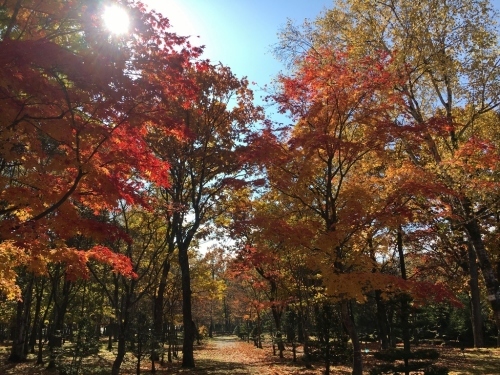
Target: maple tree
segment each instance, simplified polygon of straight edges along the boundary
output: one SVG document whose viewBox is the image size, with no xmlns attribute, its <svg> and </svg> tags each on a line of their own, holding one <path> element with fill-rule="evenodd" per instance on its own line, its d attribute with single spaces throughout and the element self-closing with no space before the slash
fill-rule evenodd
<svg viewBox="0 0 500 375">
<path fill-rule="evenodd" d="M 290 24 L 281 35 L 280 53 L 289 59 L 291 70 L 277 78 L 278 90 L 271 98 L 295 124 L 275 127 L 269 122 L 257 133 L 253 124 L 263 119 L 246 79 L 238 79 L 228 67 L 195 60 L 202 51 L 168 30 L 169 20 L 134 1 L 119 1 L 133 21 L 130 35 L 112 36 L 103 28 L 101 1 L 5 0 L 0 13 L 0 292 L 6 295 L 15 326 L 11 361 L 22 361 L 39 336 L 39 364 L 42 360 L 42 323 L 50 316 L 52 330 L 60 330 L 74 315 L 95 309 L 98 323 L 110 318 L 119 346 L 111 372 L 118 375 L 133 331 L 152 327 L 149 341 L 153 370 L 165 332 L 169 331 L 169 361 L 182 298 L 183 367 L 194 367 L 193 345 L 198 324 L 214 325 L 214 314 L 222 315 L 226 331 L 237 321 L 254 327 L 255 344 L 262 347 L 261 334 L 272 316 L 281 357 L 285 349 L 281 335 L 284 313 L 296 324 L 307 361 L 310 329 L 316 325 L 323 350 L 328 354 L 337 311 L 354 347 L 353 374 L 362 374 L 360 336 L 353 317 L 362 310 L 357 303 L 374 303 L 382 346 L 388 346 L 395 321 L 399 324 L 408 358 L 410 318 L 423 303 L 459 302 L 444 284 L 461 293 L 467 276 L 476 346 L 481 346 L 481 293 L 486 295 L 500 328 L 500 291 L 495 267 L 499 258 L 498 168 L 500 159 L 498 32 L 490 2 L 484 0 L 463 1 L 341 0 L 302 31 Z M 222 253 L 198 257 L 197 246 L 230 231 L 237 253 L 229 278 Z M 295 328 L 285 327 L 294 348 Z M 137 348 L 138 368 L 145 350 Z M 325 370 L 330 371 L 329 354 L 325 355 Z M 478 264 L 487 290 L 478 278 Z"/>
<path fill-rule="evenodd" d="M 101 18 L 102 5 L 96 1 L 41 2 L 16 0 L 4 2 L 0 32 L 1 55 L 0 60 L 1 104 L 1 165 L 0 182 L 2 189 L 0 230 L 2 239 L 0 247 L 5 260 L 1 267 L 2 291 L 12 298 L 21 298 L 20 290 L 16 284 L 17 270 L 21 266 L 42 275 L 51 261 L 67 263 L 69 277 L 86 276 L 85 264 L 91 259 L 113 263 L 116 271 L 132 277 L 130 262 L 99 245 L 91 249 L 78 250 L 67 246 L 66 241 L 76 235 L 100 232 L 105 236 L 111 227 L 100 227 L 80 215 L 82 208 L 96 211 L 114 208 L 120 199 L 130 203 L 146 203 L 142 192 L 146 183 L 167 184 L 168 162 L 157 159 L 145 140 L 145 135 L 161 121 L 165 134 L 175 131 L 177 122 L 167 114 L 168 105 L 174 97 L 177 104 L 181 93 L 187 102 L 196 89 L 183 72 L 201 51 L 186 44 L 186 39 L 167 32 L 168 20 L 153 12 L 147 12 L 141 3 L 125 0 L 121 5 L 129 10 L 133 23 L 131 33 L 122 39 L 109 36 Z M 25 358 L 15 343 L 12 356 L 13 360 Z M 25 334 L 21 325 L 18 331 L 20 343 Z"/>
<path fill-rule="evenodd" d="M 152 289 L 156 287 L 160 272 L 160 268 L 156 261 L 157 258 L 165 256 L 167 250 L 165 244 L 165 229 L 163 225 L 163 220 L 152 213 L 138 207 L 131 207 L 121 201 L 120 210 L 109 214 L 109 219 L 115 226 L 120 227 L 126 236 L 106 241 L 106 245 L 115 253 L 126 257 L 132 264 L 135 277 L 129 278 L 119 274 L 109 272 L 109 267 L 99 259 L 89 265 L 93 278 L 103 291 L 113 311 L 113 317 L 118 350 L 112 368 L 112 374 L 118 374 L 126 352 L 126 339 L 131 336 L 133 313 L 139 304 L 150 295 Z M 111 340 L 108 347 L 111 351 Z"/>
<path fill-rule="evenodd" d="M 193 290 L 194 305 L 198 307 L 197 311 L 194 314 L 200 323 L 204 323 L 208 330 L 208 337 L 213 338 L 216 323 L 221 314 L 221 302 L 226 297 L 227 283 L 226 285 L 227 273 L 227 264 L 228 254 L 221 248 L 211 248 L 194 264 L 193 269 L 195 273 L 193 281 L 194 285 Z M 208 311 L 207 317 L 207 306 L 209 306 Z"/>
<path fill-rule="evenodd" d="M 97 2 L 32 2 L 10 1 L 5 6 L 1 38 L 2 126 L 2 202 L 1 219 L 2 244 L 7 256 L 15 250 L 17 262 L 24 261 L 34 271 L 43 272 L 44 263 L 60 254 L 46 251 L 50 236 L 61 242 L 85 229 L 86 222 L 80 218 L 79 210 L 82 206 L 95 210 L 114 207 L 118 199 L 141 202 L 140 192 L 147 176 L 149 181 L 166 184 L 168 164 L 156 158 L 144 140 L 145 131 L 161 119 L 166 132 L 166 122 L 162 115 L 172 92 L 183 89 L 182 69 L 192 55 L 188 48 L 175 52 L 186 40 L 164 32 L 169 22 L 155 13 L 148 13 L 139 5 L 126 3 L 136 22 L 130 38 L 118 41 L 108 36 L 96 14 L 100 9 Z M 186 101 L 191 89 L 186 83 Z M 152 69 L 162 71 L 153 78 Z M 12 297 L 15 289 L 4 289 Z M 171 129 L 175 129 L 175 121 L 170 120 Z M 85 257 L 93 253 L 87 252 L 78 256 Z M 171 87 L 163 85 L 167 78 Z M 161 97 L 165 103 L 157 104 Z M 95 248 L 97 258 L 100 250 Z"/>
<path fill-rule="evenodd" d="M 500 71 L 498 57 L 495 51 L 498 47 L 498 29 L 494 22 L 496 12 L 489 1 L 452 1 L 445 3 L 431 0 L 422 2 L 399 0 L 386 3 L 371 1 L 345 1 L 318 19 L 318 44 L 327 40 L 353 44 L 358 51 L 389 50 L 403 81 L 398 88 L 405 98 L 406 119 L 399 118 L 403 132 L 400 137 L 407 158 L 418 168 L 424 168 L 435 176 L 431 179 L 441 182 L 444 187 L 440 200 L 450 206 L 450 216 L 444 222 L 459 228 L 468 238 L 477 259 L 488 291 L 489 299 L 498 327 L 500 327 L 500 293 L 493 263 L 496 257 L 482 237 L 489 226 L 485 220 L 496 205 L 497 179 L 490 174 L 498 165 L 498 145 L 494 130 L 495 116 L 491 114 L 499 106 L 500 92 L 498 82 Z M 476 261 L 471 258 L 471 270 Z"/>
<path fill-rule="evenodd" d="M 349 300 L 364 302 L 368 291 L 408 292 L 416 298 L 422 284 L 406 281 L 406 274 L 395 276 L 377 272 L 379 256 L 384 247 L 373 247 L 374 241 L 389 238 L 403 225 L 413 226 L 419 218 L 416 208 L 422 199 L 438 199 L 445 185 L 439 182 L 422 184 L 433 175 L 399 159 L 400 147 L 397 143 L 401 133 L 397 120 L 405 106 L 404 97 L 396 90 L 403 83 L 389 52 L 378 52 L 362 55 L 354 47 L 346 46 L 344 50 L 335 50 L 331 44 L 316 45 L 298 58 L 292 75 L 280 77 L 281 91 L 273 97 L 284 112 L 288 111 L 297 123 L 283 134 L 271 128 L 264 131 L 259 144 L 262 159 L 265 164 L 270 189 L 279 192 L 277 200 L 284 206 L 273 219 L 268 219 L 278 243 L 286 243 L 288 247 L 301 247 L 309 256 L 306 266 L 321 273 L 326 295 L 339 301 L 344 325 L 353 343 L 354 354 L 353 373 L 362 373 L 359 339 L 351 317 Z M 404 265 L 405 254 L 398 240 L 400 265 Z M 433 287 L 439 295 L 440 286 Z M 329 367 L 327 357 L 326 372 Z"/>
<path fill-rule="evenodd" d="M 251 126 L 262 118 L 261 109 L 253 105 L 253 94 L 246 79 L 238 79 L 227 66 L 205 64 L 193 68 L 189 74 L 200 90 L 197 97 L 188 106 L 182 100 L 172 113 L 182 121 L 182 130 L 187 135 L 184 140 L 174 135 L 166 136 L 161 132 L 153 132 L 148 139 L 159 158 L 170 163 L 169 177 L 170 185 L 160 189 L 158 196 L 161 200 L 159 204 L 164 207 L 166 225 L 169 229 L 169 242 L 178 252 L 178 259 L 182 274 L 184 342 L 183 347 L 183 367 L 194 367 L 193 346 L 195 335 L 195 328 L 192 317 L 191 282 L 188 253 L 196 239 L 204 235 L 203 226 L 207 226 L 224 213 L 227 197 L 235 188 L 244 184 L 242 167 L 246 161 L 240 156 L 251 133 Z"/>
<path fill-rule="evenodd" d="M 354 347 L 353 373 L 358 374 L 362 372 L 361 353 L 358 338 L 347 308 L 347 300 L 354 298 L 362 299 L 362 292 L 366 286 L 366 280 L 373 277 L 370 264 L 351 242 L 353 237 L 370 221 L 361 208 L 361 197 L 369 193 L 361 185 L 351 184 L 357 167 L 364 158 L 382 156 L 390 139 L 390 114 L 397 109 L 398 96 L 392 89 L 397 80 L 388 67 L 390 62 L 384 52 L 374 57 L 356 57 L 348 47 L 343 50 L 325 48 L 311 49 L 297 65 L 292 76 L 280 76 L 281 90 L 274 98 L 283 112 L 289 112 L 296 123 L 286 135 L 274 136 L 271 128 L 262 134 L 260 146 L 263 151 L 269 185 L 286 198 L 289 223 L 291 211 L 297 223 L 295 228 L 300 227 L 290 243 L 303 244 L 304 250 L 312 253 L 310 268 L 321 270 L 328 294 L 344 301 L 342 315 Z"/>
<path fill-rule="evenodd" d="M 258 249 L 249 245 L 238 251 L 237 256 L 232 265 L 232 274 L 236 279 L 248 284 L 254 295 L 257 290 L 259 299 L 255 304 L 264 308 L 269 308 L 273 316 L 277 337 L 281 337 L 282 330 L 282 326 L 281 322 L 285 304 L 285 298 L 282 290 L 282 273 L 280 269 L 280 260 L 276 253 L 266 248 L 264 244 L 254 242 L 253 245 L 258 247 Z M 284 344 L 279 340 L 278 345 L 280 357 L 283 357 Z"/>
</svg>

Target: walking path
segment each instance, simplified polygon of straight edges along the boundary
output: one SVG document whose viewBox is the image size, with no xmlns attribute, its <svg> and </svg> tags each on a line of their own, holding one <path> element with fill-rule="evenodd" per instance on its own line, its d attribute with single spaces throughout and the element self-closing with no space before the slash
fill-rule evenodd
<svg viewBox="0 0 500 375">
<path fill-rule="evenodd" d="M 196 369 L 190 370 L 192 373 L 216 375 L 289 375 L 297 374 L 306 375 L 315 375 L 321 373 L 316 370 L 306 370 L 300 363 L 294 364 L 291 362 L 291 358 L 281 359 L 272 355 L 272 348 L 268 345 L 263 349 L 257 349 L 252 343 L 248 343 L 239 339 L 234 336 L 223 336 L 221 337 L 215 337 L 207 342 L 202 349 L 195 351 L 195 355 Z"/>
<path fill-rule="evenodd" d="M 256 349 L 253 345 L 240 340 L 235 337 L 216 337 L 206 344 L 202 350 L 196 351 L 195 355 L 196 365 L 205 374 L 214 374 L 221 375 L 225 374 L 238 375 L 242 375 L 265 374 L 262 367 L 266 357 L 262 351 Z"/>
</svg>

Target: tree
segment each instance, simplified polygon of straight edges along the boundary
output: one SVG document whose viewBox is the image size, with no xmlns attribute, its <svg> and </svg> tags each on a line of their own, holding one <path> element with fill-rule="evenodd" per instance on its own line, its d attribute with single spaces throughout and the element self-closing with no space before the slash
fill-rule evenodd
<svg viewBox="0 0 500 375">
<path fill-rule="evenodd" d="M 130 207 L 121 201 L 120 210 L 109 214 L 111 220 L 117 226 L 121 227 L 126 236 L 115 239 L 110 239 L 107 244 L 115 253 L 121 254 L 131 261 L 135 277 L 131 278 L 126 278 L 119 274 L 109 272 L 107 267 L 102 268 L 102 264 L 90 265 L 93 277 L 100 286 L 105 294 L 114 313 L 114 319 L 118 341 L 118 352 L 112 367 L 112 374 L 118 374 L 126 352 L 126 344 L 131 336 L 131 325 L 134 309 L 150 292 L 156 286 L 160 270 L 156 263 L 156 259 L 163 256 L 166 250 L 165 241 L 165 231 L 162 227 L 164 223 L 158 218 L 148 212 L 137 207 Z"/>
<path fill-rule="evenodd" d="M 166 132 L 165 107 L 162 111 L 155 102 L 162 96 L 169 96 L 172 90 L 183 90 L 182 69 L 192 56 L 189 47 L 179 53 L 174 51 L 185 40 L 164 32 L 169 22 L 131 3 L 129 10 L 135 18 L 136 32 L 129 40 L 112 40 L 94 16 L 99 10 L 98 3 L 79 1 L 69 3 L 8 1 L 4 10 L 1 39 L 3 53 L 0 62 L 3 92 L 1 97 L 2 125 L 1 175 L 2 197 L 1 219 L 2 245 L 8 252 L 18 248 L 19 258 L 33 270 L 43 272 L 43 264 L 52 258 L 47 246 L 51 237 L 63 242 L 90 224 L 79 216 L 81 206 L 96 210 L 115 207 L 117 199 L 140 202 L 145 179 L 161 184 L 166 184 L 168 164 L 157 159 L 144 141 L 144 134 L 152 124 L 151 113 L 156 110 L 155 118 L 161 119 Z M 147 72 L 154 68 L 163 72 L 155 79 Z M 163 47 L 152 48 L 144 45 L 152 42 L 163 43 Z M 186 86 L 185 97 L 188 101 L 190 87 Z M 13 297 L 16 290 L 3 290 Z M 165 87 L 164 82 L 167 78 L 172 87 Z M 170 131 L 176 123 L 170 119 Z"/>
<path fill-rule="evenodd" d="M 283 358 L 284 344 L 281 339 L 282 335 L 282 317 L 286 301 L 286 296 L 282 291 L 283 272 L 278 251 L 273 251 L 268 244 L 260 242 L 255 238 L 252 246 L 259 246 L 253 247 L 249 244 L 238 251 L 237 256 L 232 264 L 232 272 L 234 276 L 248 284 L 252 291 L 258 290 L 260 298 L 265 297 L 268 301 L 257 301 L 264 306 L 270 308 L 274 321 L 276 332 L 275 338 L 278 342 L 278 346 L 280 358 Z M 274 343 L 273 344 L 273 350 L 275 350 Z"/>
<path fill-rule="evenodd" d="M 110 226 L 100 227 L 80 215 L 82 208 L 97 211 L 114 208 L 119 198 L 131 203 L 146 203 L 141 193 L 148 181 L 164 186 L 167 180 L 168 163 L 157 158 L 144 140 L 145 134 L 161 120 L 164 133 L 175 130 L 177 122 L 167 115 L 167 107 L 174 95 L 176 104 L 181 94 L 188 102 L 194 87 L 183 73 L 192 58 L 202 51 L 185 44 L 186 39 L 167 32 L 168 20 L 154 13 L 146 12 L 140 3 L 123 1 L 134 21 L 133 33 L 126 39 L 112 39 L 105 30 L 98 15 L 102 9 L 98 1 L 44 2 L 14 0 L 5 2 L 0 23 L 0 46 L 3 52 L 0 58 L 0 78 L 2 89 L 0 100 L 1 121 L 0 182 L 2 193 L 0 212 L 1 253 L 7 254 L 0 270 L 2 279 L 0 286 L 9 298 L 21 298 L 20 288 L 16 285 L 17 269 L 27 267 L 28 271 L 43 275 L 49 262 L 65 262 L 81 272 L 89 258 L 112 261 L 114 254 L 101 246 L 83 252 L 68 246 L 65 241 L 80 234 L 109 235 Z M 19 324 L 11 360 L 25 359 L 19 348 L 25 334 L 24 324 Z M 20 315 L 29 310 L 30 299 L 26 298 L 18 310 Z M 119 256 L 117 264 L 125 265 Z"/>
<path fill-rule="evenodd" d="M 382 53 L 374 57 L 356 57 L 350 48 L 335 51 L 328 48 L 309 49 L 302 59 L 297 61 L 293 75 L 280 77 L 281 89 L 274 97 L 283 112 L 289 112 L 297 124 L 278 139 L 270 129 L 263 133 L 261 147 L 270 187 L 284 196 L 290 205 L 306 249 L 312 253 L 310 268 L 321 270 L 328 294 L 342 301 L 342 312 L 343 322 L 351 338 L 354 348 L 353 374 L 362 374 L 361 350 L 358 337 L 348 309 L 348 300 L 361 299 L 368 280 L 372 278 L 371 263 L 356 246 L 353 239 L 371 220 L 363 210 L 362 198 L 370 193 L 360 185 L 354 183 L 358 167 L 364 159 L 371 157 L 377 159 L 384 154 L 391 137 L 390 131 L 390 113 L 397 109 L 398 98 L 392 89 L 397 80 L 390 72 L 388 55 Z M 348 276 L 355 271 L 356 277 Z"/>
<path fill-rule="evenodd" d="M 188 253 L 197 235 L 203 235 L 202 227 L 208 225 L 225 211 L 224 203 L 233 188 L 242 184 L 244 159 L 240 157 L 253 123 L 261 119 L 261 110 L 252 104 L 253 96 L 246 79 L 237 79 L 227 66 L 200 65 L 189 72 L 189 76 L 195 81 L 200 91 L 196 99 L 189 105 L 183 102 L 179 103 L 172 116 L 182 120 L 183 130 L 187 137 L 182 139 L 159 132 L 152 134 L 149 141 L 159 157 L 170 163 L 169 181 L 171 186 L 161 188 L 160 194 L 170 230 L 170 243 L 174 244 L 178 251 L 178 257 L 182 275 L 184 340 L 183 347 L 183 367 L 194 367 L 193 344 L 195 337 L 195 327 L 192 319 L 191 290 L 191 280 Z"/>
<path fill-rule="evenodd" d="M 226 296 L 226 287 L 228 253 L 222 248 L 210 248 L 201 259 L 197 260 L 193 266 L 194 276 L 193 283 L 194 281 L 193 293 L 196 305 L 198 305 L 198 311 L 194 315 L 208 326 L 208 337 L 212 338 L 215 328 L 216 322 L 220 320 L 222 309 L 221 302 Z M 208 318 L 207 322 L 207 305 L 209 305 Z"/>
<path fill-rule="evenodd" d="M 439 181 L 446 187 L 441 196 L 442 202 L 451 206 L 452 213 L 445 221 L 453 228 L 459 228 L 467 237 L 479 263 L 497 324 L 500 328 L 500 292 L 498 278 L 495 274 L 492 253 L 484 239 L 488 226 L 485 220 L 496 204 L 497 179 L 492 177 L 493 165 L 497 165 L 499 144 L 490 142 L 495 121 L 486 121 L 500 105 L 500 61 L 498 57 L 498 26 L 494 23 L 498 15 L 488 0 L 467 1 L 455 0 L 444 3 L 436 0 L 419 1 L 397 0 L 386 2 L 366 0 L 338 1 L 335 7 L 317 19 L 314 35 L 310 32 L 307 45 L 350 44 L 360 55 L 384 50 L 391 54 L 395 68 L 403 79 L 397 88 L 405 97 L 406 118 L 401 116 L 397 119 L 402 131 L 400 138 L 408 159 L 416 166 L 434 174 L 433 180 Z M 479 196 L 476 190 L 468 188 L 479 185 L 489 194 Z M 471 173 L 471 155 L 478 156 L 472 163 L 475 172 Z M 289 41 L 292 30 L 282 36 Z"/>
</svg>

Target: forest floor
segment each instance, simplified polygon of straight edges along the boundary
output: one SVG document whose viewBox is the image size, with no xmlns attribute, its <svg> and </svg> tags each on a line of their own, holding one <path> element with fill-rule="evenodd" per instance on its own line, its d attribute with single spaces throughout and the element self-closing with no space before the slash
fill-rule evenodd
<svg viewBox="0 0 500 375">
<path fill-rule="evenodd" d="M 240 340 L 234 336 L 223 336 L 203 341 L 201 345 L 195 346 L 195 355 L 196 369 L 182 369 L 178 359 L 163 366 L 156 364 L 156 375 L 180 375 L 184 374 L 217 375 L 318 375 L 325 373 L 322 363 L 314 363 L 312 369 L 306 369 L 301 359 L 299 351 L 297 362 L 293 362 L 290 348 L 286 349 L 284 359 L 273 355 L 271 343 L 265 341 L 262 349 L 256 348 L 253 344 Z M 500 375 L 500 349 L 466 349 L 462 352 L 459 348 L 437 347 L 441 354 L 438 364 L 449 367 L 449 375 Z M 11 364 L 6 361 L 9 351 L 8 346 L 0 343 L 0 375 L 55 375 L 58 371 L 47 371 L 44 366 L 37 366 L 33 355 L 30 355 L 27 362 L 19 364 Z M 98 355 L 85 359 L 83 368 L 80 374 L 87 375 L 104 375 L 109 374 L 114 357 L 114 352 L 103 350 Z M 128 354 L 122 366 L 122 375 L 129 375 L 136 374 L 136 358 Z M 332 366 L 330 374 L 335 375 L 347 375 L 351 373 L 350 366 Z M 367 345 L 363 358 L 366 375 L 374 360 Z M 141 374 L 152 374 L 150 361 L 144 360 L 141 367 Z"/>
</svg>

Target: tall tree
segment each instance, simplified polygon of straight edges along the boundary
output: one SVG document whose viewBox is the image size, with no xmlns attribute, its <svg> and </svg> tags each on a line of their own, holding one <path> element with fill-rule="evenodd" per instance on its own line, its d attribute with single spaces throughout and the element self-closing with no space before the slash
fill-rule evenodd
<svg viewBox="0 0 500 375">
<path fill-rule="evenodd" d="M 0 185 L 3 189 L 0 215 L 1 247 L 9 252 L 18 251 L 17 262 L 22 261 L 34 270 L 43 271 L 43 262 L 51 258 L 48 243 L 53 238 L 63 241 L 85 230 L 89 223 L 78 215 L 82 206 L 96 211 L 114 207 L 118 199 L 141 202 L 140 193 L 146 178 L 161 185 L 166 183 L 168 164 L 156 158 L 144 140 L 144 135 L 155 123 L 150 115 L 154 112 L 156 121 L 161 120 L 164 131 L 174 130 L 176 122 L 170 118 L 167 124 L 165 107 L 171 93 L 175 91 L 176 103 L 181 91 L 187 101 L 192 86 L 184 84 L 183 70 L 189 62 L 192 50 L 188 46 L 180 52 L 177 46 L 184 46 L 185 39 L 165 32 L 169 22 L 155 13 L 146 13 L 140 5 L 131 3 L 129 9 L 135 27 L 131 36 L 124 39 L 113 39 L 101 23 L 99 2 L 78 1 L 66 2 L 7 1 L 2 10 L 0 40 L 3 53 L 0 58 L 0 78 L 3 92 L 0 97 L 1 125 Z M 157 105 L 158 98 L 165 98 L 162 109 Z M 150 72 L 154 70 L 162 72 L 153 76 Z M 12 295 L 16 291 L 4 290 Z M 62 248 L 60 241 L 54 245 Z"/>
<path fill-rule="evenodd" d="M 160 121 L 165 132 L 175 130 L 177 122 L 167 115 L 167 105 L 182 96 L 187 102 L 194 89 L 182 72 L 190 65 L 190 59 L 201 51 L 186 44 L 186 39 L 167 32 L 168 20 L 155 13 L 146 12 L 141 3 L 124 1 L 120 4 L 127 9 L 133 21 L 131 33 L 124 38 L 112 38 L 102 23 L 103 5 L 98 1 L 32 1 L 10 0 L 3 3 L 0 20 L 0 86 L 0 184 L 2 195 L 0 206 L 0 251 L 7 254 L 8 262 L 3 262 L 0 287 L 10 298 L 21 298 L 20 290 L 16 285 L 16 266 L 26 266 L 30 272 L 44 273 L 50 260 L 84 266 L 89 257 L 109 261 L 112 254 L 101 246 L 89 251 L 79 251 L 66 245 L 66 240 L 82 233 L 106 234 L 110 227 L 100 227 L 80 215 L 82 207 L 94 211 L 114 208 L 119 198 L 131 203 L 146 203 L 141 193 L 147 180 L 165 186 L 169 163 L 157 158 L 144 140 L 145 134 Z M 13 346 L 12 360 L 23 360 L 26 356 L 20 351 L 22 334 Z M 18 311 L 29 310 L 30 297 Z"/>
<path fill-rule="evenodd" d="M 169 186 L 161 189 L 160 195 L 163 200 L 163 204 L 169 213 L 166 217 L 170 231 L 170 242 L 175 244 L 182 273 L 184 345 L 182 367 L 194 367 L 193 344 L 195 337 L 195 327 L 192 317 L 191 294 L 191 281 L 188 252 L 192 246 L 197 234 L 203 234 L 202 227 L 208 225 L 224 212 L 227 195 L 236 186 L 241 185 L 244 175 L 243 167 L 244 159 L 239 156 L 251 131 L 251 126 L 262 117 L 260 109 L 252 104 L 253 96 L 246 79 L 237 79 L 228 67 L 203 64 L 196 68 L 192 69 L 189 75 L 196 83 L 200 91 L 196 99 L 192 104 L 179 103 L 174 117 L 182 119 L 183 129 L 188 138 L 182 140 L 175 136 L 167 136 L 159 132 L 150 136 L 150 142 L 161 159 L 170 162 Z"/>
<path fill-rule="evenodd" d="M 311 267 L 322 271 L 328 294 L 342 301 L 342 312 L 343 322 L 354 346 L 353 374 L 362 374 L 361 350 L 356 330 L 348 307 L 349 299 L 361 299 L 367 279 L 372 277 L 371 262 L 353 243 L 353 239 L 369 221 L 361 203 L 368 190 L 354 183 L 357 169 L 363 159 L 381 157 L 391 139 L 390 132 L 390 115 L 397 107 L 397 96 L 392 89 L 398 79 L 390 73 L 388 55 L 382 53 L 374 57 L 357 57 L 349 47 L 339 50 L 325 48 L 311 49 L 297 62 L 292 75 L 280 77 L 281 89 L 274 97 L 283 112 L 289 112 L 296 123 L 287 133 L 278 138 L 270 128 L 263 133 L 261 146 L 270 186 L 288 199 L 298 222 L 301 237 L 307 236 L 305 247 L 312 254 Z M 356 281 L 348 275 L 356 271 Z"/>
<path fill-rule="evenodd" d="M 398 0 L 383 2 L 372 0 L 348 0 L 337 2 L 335 7 L 317 19 L 316 33 L 307 40 L 309 44 L 349 43 L 360 54 L 383 50 L 391 54 L 403 82 L 396 87 L 405 97 L 406 118 L 399 116 L 402 133 L 400 138 L 407 156 L 416 167 L 425 169 L 434 175 L 433 180 L 440 181 L 446 188 L 440 197 L 443 202 L 450 205 L 453 212 L 447 221 L 450 226 L 459 228 L 468 238 L 478 260 L 488 292 L 488 296 L 500 334 L 500 290 L 491 250 L 483 238 L 488 226 L 484 221 L 496 203 L 498 180 L 490 177 L 498 162 L 498 144 L 491 134 L 498 119 L 485 126 L 485 121 L 500 104 L 500 61 L 498 57 L 499 31 L 495 20 L 499 16 L 489 0 L 420 1 Z M 476 185 L 480 182 L 482 191 L 487 190 L 489 194 L 478 195 L 476 190 L 470 189 L 471 185 Z M 486 128 L 490 136 L 484 137 Z M 471 162 L 471 155 L 478 157 Z M 467 182 L 471 177 L 476 183 Z M 475 171 L 471 175 L 471 163 Z"/>
<path fill-rule="evenodd" d="M 200 308 L 198 316 L 202 315 L 204 321 L 208 326 L 208 335 L 211 339 L 214 333 L 216 321 L 221 321 L 222 302 L 226 295 L 227 283 L 226 285 L 228 255 L 223 248 L 212 248 L 207 251 L 199 262 L 198 280 L 194 292 Z M 207 304 L 209 307 L 209 316 L 207 321 Z"/>
<path fill-rule="evenodd" d="M 115 375 L 120 374 L 120 369 L 126 353 L 126 345 L 128 337 L 131 337 L 130 331 L 133 318 L 132 314 L 135 307 L 148 296 L 152 288 L 156 286 L 160 270 L 156 263 L 156 259 L 163 256 L 166 251 L 165 240 L 165 232 L 161 218 L 156 217 L 150 213 L 137 207 L 131 207 L 122 202 L 119 210 L 109 214 L 110 219 L 115 222 L 117 226 L 121 227 L 126 236 L 114 239 L 109 239 L 106 245 L 116 253 L 126 256 L 132 263 L 135 277 L 131 278 L 126 278 L 119 274 L 109 272 L 108 268 L 98 264 L 90 266 L 94 279 L 100 286 L 114 312 L 116 334 L 118 341 L 118 348 L 116 357 L 113 363 L 111 373 Z"/>
</svg>

